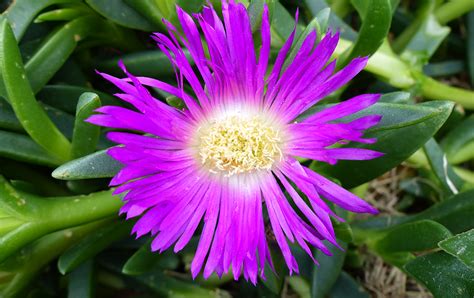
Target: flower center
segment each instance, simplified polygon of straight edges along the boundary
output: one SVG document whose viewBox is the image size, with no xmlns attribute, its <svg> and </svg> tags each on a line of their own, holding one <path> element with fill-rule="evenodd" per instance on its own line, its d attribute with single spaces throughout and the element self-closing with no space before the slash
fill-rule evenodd
<svg viewBox="0 0 474 298">
<path fill-rule="evenodd" d="M 281 140 L 279 130 L 274 128 L 266 121 L 260 117 L 256 116 L 249 118 L 245 118 L 237 115 L 233 115 L 222 119 L 215 120 L 205 127 L 200 129 L 199 134 L 199 154 L 202 164 L 209 168 L 212 173 L 224 172 L 226 176 L 257 170 L 269 170 L 275 161 L 282 158 L 282 152 L 280 148 Z"/>
</svg>

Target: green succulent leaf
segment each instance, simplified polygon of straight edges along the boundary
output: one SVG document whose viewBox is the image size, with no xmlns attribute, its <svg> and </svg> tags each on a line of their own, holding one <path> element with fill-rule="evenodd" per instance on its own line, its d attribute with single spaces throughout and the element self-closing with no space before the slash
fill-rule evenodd
<svg viewBox="0 0 474 298">
<path fill-rule="evenodd" d="M 454 128 L 448 132 L 448 133 L 443 139 L 440 144 L 446 154 L 449 161 L 455 164 L 458 164 L 474 158 L 474 116 L 471 115 Z"/>
<path fill-rule="evenodd" d="M 63 161 L 68 160 L 70 156 L 70 144 L 66 137 L 56 127 L 36 100 L 33 92 L 26 76 L 21 57 L 14 35 L 7 21 L 4 20 L 0 26 L 0 71 L 2 74 L 6 89 L 6 93 L 16 115 L 25 129 L 32 139 L 52 155 Z"/>
<path fill-rule="evenodd" d="M 369 130 L 365 135 L 368 138 L 377 138 L 377 143 L 368 145 L 366 144 L 356 144 L 350 143 L 346 147 L 357 148 L 367 148 L 384 153 L 384 156 L 376 159 L 365 161 L 349 161 L 341 160 L 336 165 L 332 166 L 326 164 L 314 162 L 311 167 L 316 170 L 321 171 L 337 179 L 347 188 L 352 188 L 371 180 L 384 173 L 396 166 L 413 154 L 416 150 L 424 145 L 438 130 L 448 118 L 453 108 L 453 104 L 448 102 L 429 102 L 416 105 L 407 105 L 383 103 L 379 103 L 361 112 L 357 113 L 354 117 L 372 114 L 378 114 L 383 116 L 382 121 L 379 125 Z"/>
<path fill-rule="evenodd" d="M 68 298 L 92 298 L 94 295 L 94 272 L 93 261 L 89 260 L 81 265 L 69 274 L 68 289 Z"/>
<path fill-rule="evenodd" d="M 119 60 L 122 60 L 128 71 L 138 76 L 159 77 L 164 77 L 174 75 L 174 70 L 167 56 L 162 52 L 154 49 L 153 51 L 137 52 L 130 54 L 120 56 L 120 58 L 113 58 L 98 63 L 97 69 L 112 75 L 119 76 L 123 76 L 123 72 L 118 65 Z M 186 50 L 186 55 L 191 63 L 190 54 Z"/>
<path fill-rule="evenodd" d="M 438 242 L 452 236 L 451 232 L 441 224 L 431 220 L 421 220 L 417 221 L 396 226 L 385 233 L 383 237 L 375 243 L 375 248 L 379 253 L 384 254 L 399 252 L 415 252 L 433 249 L 437 247 Z"/>
<path fill-rule="evenodd" d="M 450 238 L 444 240 L 439 243 L 439 247 L 443 249 L 446 252 L 452 255 L 457 258 L 462 262 L 469 267 L 474 270 L 474 228 L 468 231 L 454 236 Z"/>
<path fill-rule="evenodd" d="M 54 178 L 64 180 L 74 180 L 98 178 L 104 178 L 113 177 L 123 166 L 122 164 L 115 160 L 106 153 L 106 150 L 101 150 L 94 153 L 66 163 L 55 169 L 52 175 Z"/>
<path fill-rule="evenodd" d="M 391 17 L 392 13 L 390 0 L 368 0 L 363 1 L 366 8 L 358 11 L 361 12 L 362 24 L 355 42 L 346 58 L 339 60 L 341 66 L 348 64 L 355 57 L 372 55 L 382 44 L 388 33 L 391 23 Z"/>
<path fill-rule="evenodd" d="M 369 295 L 360 284 L 356 281 L 347 273 L 343 271 L 340 275 L 330 292 L 328 297 L 335 298 L 369 298 Z"/>
<path fill-rule="evenodd" d="M 72 158 L 78 158 L 93 153 L 96 149 L 100 134 L 100 127 L 86 122 L 84 121 L 88 118 L 95 112 L 93 111 L 101 106 L 100 99 L 96 93 L 83 93 L 79 99 L 77 107 L 76 114 L 73 137 L 72 140 Z"/>
<path fill-rule="evenodd" d="M 345 257 L 346 253 L 342 250 L 331 245 L 328 245 L 330 250 L 333 255 L 332 256 L 328 256 L 319 251 L 315 252 L 315 259 L 319 262 L 319 266 L 315 265 L 313 270 L 312 283 L 311 290 L 312 288 L 311 297 L 314 298 L 326 297 L 330 291 L 337 280 L 341 272 Z M 347 244 L 339 241 L 339 243 L 343 249 L 347 249 Z"/>
<path fill-rule="evenodd" d="M 122 0 L 86 0 L 86 3 L 93 9 L 106 18 L 120 25 L 128 28 L 137 29 L 150 32 L 156 30 L 157 26 L 150 22 L 134 9 Z"/>
<path fill-rule="evenodd" d="M 55 157 L 50 154 L 36 143 L 29 137 L 25 135 L 12 132 L 2 131 L 0 129 L 0 144 L 2 144 L 0 147 L 0 156 L 10 158 L 15 160 L 22 161 L 34 164 L 44 165 L 49 166 L 56 166 L 61 164 L 61 160 Z"/>
<path fill-rule="evenodd" d="M 445 153 L 441 149 L 436 141 L 432 138 L 423 147 L 429 163 L 432 170 L 442 188 L 449 196 L 458 193 L 461 189 L 463 185 L 463 181 L 458 177 L 449 163 Z"/>
<path fill-rule="evenodd" d="M 65 274 L 70 272 L 86 261 L 90 259 L 109 246 L 114 242 L 123 238 L 130 234 L 131 227 L 134 222 L 129 221 L 121 223 L 110 222 L 102 228 L 88 235 L 81 241 L 66 251 L 59 257 L 58 264 L 58 268 L 61 273 Z"/>
<path fill-rule="evenodd" d="M 456 258 L 444 252 L 435 252 L 417 258 L 405 265 L 405 270 L 428 288 L 432 292 L 435 297 L 445 298 L 460 297 L 468 298 L 474 296 L 474 270 L 466 266 Z"/>
<path fill-rule="evenodd" d="M 33 1 L 27 0 L 15 0 L 9 7 L 0 17 L 0 21 L 4 21 L 2 20 L 6 18 L 12 27 L 15 37 L 20 41 L 22 37 L 30 24 L 38 13 L 44 9 L 50 6 L 58 4 L 73 3 L 80 3 L 80 0 L 37 0 Z"/>
<path fill-rule="evenodd" d="M 353 230 L 355 234 L 364 237 L 373 230 L 379 230 L 405 223 L 409 223 L 425 219 L 434 220 L 450 230 L 454 234 L 463 232 L 473 228 L 474 226 L 473 218 L 474 210 L 474 190 L 469 190 L 450 197 L 442 202 L 438 203 L 423 211 L 413 215 L 401 216 L 390 216 L 374 218 L 367 220 L 353 223 Z"/>
<path fill-rule="evenodd" d="M 138 275 L 146 273 L 151 271 L 157 268 L 169 269 L 173 270 L 178 266 L 179 262 L 178 256 L 171 252 L 166 252 L 160 253 L 151 251 L 151 241 L 146 241 L 148 242 L 135 252 L 127 261 L 123 267 L 122 270 L 123 273 L 129 275 Z"/>
</svg>

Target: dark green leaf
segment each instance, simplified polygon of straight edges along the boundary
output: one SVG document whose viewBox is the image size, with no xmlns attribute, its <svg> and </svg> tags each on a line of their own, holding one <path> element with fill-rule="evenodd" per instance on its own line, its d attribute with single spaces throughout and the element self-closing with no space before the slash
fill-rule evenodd
<svg viewBox="0 0 474 298">
<path fill-rule="evenodd" d="M 363 21 L 356 41 L 347 57 L 340 60 L 341 62 L 339 65 L 343 66 L 347 64 L 356 57 L 372 55 L 382 44 L 387 35 L 391 22 L 391 5 L 390 0 L 366 0 L 366 6 L 365 13 L 362 17 Z"/>
<path fill-rule="evenodd" d="M 81 265 L 76 269 L 69 274 L 68 291 L 68 298 L 89 298 L 93 297 L 94 292 L 93 285 L 94 281 L 93 274 L 93 263 L 91 259 Z"/>
<path fill-rule="evenodd" d="M 414 215 L 394 217 L 385 217 L 373 218 L 369 220 L 358 222 L 352 225 L 354 233 L 357 234 L 361 231 L 368 231 L 372 229 L 381 229 L 404 223 L 413 222 L 424 219 L 429 219 L 438 222 L 450 230 L 454 234 L 463 232 L 473 228 L 474 226 L 474 190 L 470 190 L 453 196 L 446 200 L 434 205 L 426 210 Z"/>
<path fill-rule="evenodd" d="M 448 132 L 449 133 L 445 136 L 440 144 L 446 154 L 449 161 L 456 164 L 466 161 L 474 157 L 474 116 L 472 115 L 467 118 L 457 126 Z"/>
<path fill-rule="evenodd" d="M 68 160 L 70 156 L 70 144 L 64 135 L 60 132 L 37 102 L 26 76 L 21 57 L 14 35 L 7 21 L 5 20 L 1 23 L 0 34 L 0 71 L 2 74 L 6 89 L 6 93 L 16 115 L 29 135 L 41 146 L 52 155 L 63 161 Z"/>
<path fill-rule="evenodd" d="M 369 298 L 369 295 L 360 284 L 359 284 L 347 273 L 343 271 L 340 275 L 330 292 L 328 297 L 333 298 Z"/>
<path fill-rule="evenodd" d="M 105 178 L 112 177 L 124 166 L 115 160 L 106 153 L 106 150 L 102 150 L 75 160 L 66 163 L 55 169 L 52 175 L 54 178 L 64 180 L 74 180 L 98 178 Z"/>
<path fill-rule="evenodd" d="M 32 90 L 36 93 L 41 90 L 54 75 L 63 65 L 74 50 L 79 42 L 95 31 L 97 27 L 101 27 L 101 21 L 95 16 L 83 16 L 68 23 L 63 26 L 48 38 L 28 61 L 25 65 L 25 70 L 31 86 Z"/>
<path fill-rule="evenodd" d="M 417 105 L 406 105 L 382 103 L 377 104 L 357 114 L 354 117 L 371 114 L 378 114 L 383 116 L 382 121 L 378 126 L 370 130 L 366 133 L 366 137 L 371 138 L 377 138 L 377 142 L 371 145 L 357 144 L 348 144 L 347 147 L 358 148 L 367 148 L 381 152 L 385 154 L 384 156 L 376 159 L 365 161 L 347 161 L 341 160 L 335 166 L 330 166 L 326 164 L 313 162 L 312 167 L 313 169 L 324 172 L 340 181 L 342 185 L 348 188 L 352 188 L 371 180 L 393 168 L 409 157 L 429 139 L 433 136 L 446 120 L 452 111 L 453 104 L 449 102 L 438 102 L 430 102 Z"/>
<path fill-rule="evenodd" d="M 412 65 L 420 68 L 427 63 L 430 58 L 435 52 L 441 43 L 447 36 L 450 32 L 450 28 L 445 26 L 441 26 L 433 15 L 429 14 L 423 22 L 406 46 L 401 56 L 404 60 L 409 62 Z"/>
<path fill-rule="evenodd" d="M 151 289 L 154 292 L 161 296 L 170 297 L 204 298 L 213 298 L 218 297 L 218 292 L 221 295 L 226 295 L 226 292 L 218 289 L 214 290 L 205 289 L 195 285 L 190 281 L 184 281 L 176 279 L 165 274 L 161 272 L 157 272 L 151 274 L 141 275 L 134 278 Z"/>
<path fill-rule="evenodd" d="M 159 77 L 168 76 L 174 74 L 174 70 L 166 55 L 162 51 L 152 50 L 154 51 L 138 52 L 134 53 L 103 61 L 98 64 L 97 68 L 102 71 L 112 75 L 123 76 L 123 72 L 118 65 L 119 60 L 122 60 L 126 66 L 128 71 L 138 76 Z M 186 55 L 190 61 L 190 55 L 186 50 Z"/>
<path fill-rule="evenodd" d="M 332 12 L 329 17 L 329 26 L 334 32 L 337 30 L 341 32 L 341 36 L 346 39 L 353 41 L 357 38 L 357 33 L 348 25 L 336 15 Z M 326 2 L 327 1 L 321 0 L 305 0 L 306 5 L 311 12 L 312 15 L 315 16 L 321 11 L 329 7 Z"/>
<path fill-rule="evenodd" d="M 423 72 L 428 76 L 434 77 L 441 76 L 449 76 L 457 74 L 461 72 L 466 69 L 465 64 L 462 60 L 449 60 L 451 61 L 446 61 L 434 63 L 430 63 L 424 66 L 423 68 Z"/>
<path fill-rule="evenodd" d="M 295 35 L 295 39 L 299 37 L 303 29 L 301 25 L 295 24 L 295 19 L 293 17 L 285 8 L 280 2 L 276 1 L 271 21 L 272 45 L 277 46 L 282 46 L 283 44 L 288 38 L 295 27 L 295 25 L 297 30 Z"/>
<path fill-rule="evenodd" d="M 61 164 L 61 160 L 59 160 L 51 155 L 38 145 L 29 137 L 22 134 L 13 133 L 13 132 L 0 131 L 0 156 L 7 157 L 12 159 L 40 165 L 55 166 Z"/>
<path fill-rule="evenodd" d="M 133 222 L 128 221 L 123 223 L 111 222 L 106 226 L 88 235 L 80 242 L 63 253 L 58 260 L 58 269 L 63 274 L 70 272 L 86 261 L 92 258 L 112 243 L 129 235 Z"/>
<path fill-rule="evenodd" d="M 333 256 L 328 256 L 324 254 L 318 250 L 315 255 L 316 255 L 316 259 L 319 263 L 319 266 L 317 265 L 314 266 L 313 276 L 311 290 L 312 288 L 311 297 L 314 298 L 322 298 L 326 296 L 332 288 L 339 276 L 341 272 L 344 261 L 345 255 L 346 253 L 340 249 L 333 246 L 329 244 L 329 248 Z M 347 244 L 339 242 L 343 249 L 347 249 Z"/>
<path fill-rule="evenodd" d="M 155 28 L 163 28 L 164 30 L 164 25 L 162 19 L 169 17 L 164 15 L 159 6 L 159 2 L 155 0 L 142 0 L 138 1 L 134 0 L 123 0 L 126 4 L 138 12 L 149 21 L 149 23 L 153 24 Z"/>
<path fill-rule="evenodd" d="M 400 225 L 386 232 L 383 238 L 375 242 L 375 248 L 379 253 L 384 254 L 398 252 L 414 252 L 432 249 L 437 247 L 438 242 L 452 236 L 451 232 L 446 228 L 437 222 L 430 220 L 422 220 L 414 222 Z"/>
<path fill-rule="evenodd" d="M 89 93 L 83 93 L 80 98 L 77 106 L 73 137 L 72 142 L 72 149 L 71 155 L 73 159 L 78 158 L 93 153 L 95 150 L 99 139 L 100 131 L 100 127 L 86 122 L 84 121 L 93 114 L 95 109 L 99 108 L 101 104 L 97 94 L 87 92 Z"/>
<path fill-rule="evenodd" d="M 29 0 L 15 0 L 11 5 L 6 12 L 5 12 L 0 16 L 0 20 L 7 19 L 12 27 L 16 38 L 20 40 L 31 22 L 39 12 L 47 7 L 55 4 L 70 3 L 77 3 L 81 0 L 37 0 L 33 1 Z"/>
<path fill-rule="evenodd" d="M 143 274 L 158 268 L 175 270 L 179 263 L 179 259 L 175 253 L 169 252 L 160 253 L 156 252 L 152 252 L 150 245 L 151 241 L 149 241 L 144 245 L 136 252 L 130 257 L 123 267 L 122 272 L 129 275 L 138 275 Z"/>
<path fill-rule="evenodd" d="M 120 101 L 116 100 L 112 97 L 106 93 L 98 92 L 92 89 L 82 87 L 66 85 L 46 85 L 37 95 L 37 99 L 51 106 L 55 107 L 68 113 L 75 114 L 78 101 L 79 97 L 85 92 L 92 92 L 96 93 L 100 97 L 101 101 L 104 105 L 117 105 L 121 103 Z"/>
<path fill-rule="evenodd" d="M 439 247 L 446 251 L 448 253 L 458 258 L 462 262 L 474 270 L 474 228 L 466 232 L 456 235 L 448 239 L 444 240 L 439 243 Z"/>
<path fill-rule="evenodd" d="M 13 110 L 11 108 L 9 104 L 2 98 L 0 98 L 0 128 L 8 130 L 10 130 L 18 132 L 23 132 L 24 130 L 22 126 L 16 117 Z"/>
<path fill-rule="evenodd" d="M 467 55 L 468 71 L 470 76 L 470 80 L 471 86 L 474 86 L 474 10 L 467 15 L 467 29 L 468 33 L 467 40 L 467 52 L 466 50 Z"/>
<path fill-rule="evenodd" d="M 86 3 L 90 5 L 93 9 L 106 18 L 118 24 L 128 28 L 137 29 L 150 32 L 156 30 L 157 26 L 150 22 L 135 10 L 128 5 L 122 0 L 86 0 Z"/>
<path fill-rule="evenodd" d="M 406 264 L 405 268 L 407 272 L 421 282 L 432 292 L 435 297 L 444 298 L 470 298 L 474 296 L 474 271 L 455 258 L 443 252 L 436 252 L 416 258 L 416 259 Z"/>
<path fill-rule="evenodd" d="M 432 171 L 436 177 L 444 192 L 449 195 L 457 194 L 462 187 L 463 182 L 454 172 L 452 168 L 449 164 L 446 155 L 439 146 L 435 140 L 432 137 L 423 147 Z"/>
</svg>

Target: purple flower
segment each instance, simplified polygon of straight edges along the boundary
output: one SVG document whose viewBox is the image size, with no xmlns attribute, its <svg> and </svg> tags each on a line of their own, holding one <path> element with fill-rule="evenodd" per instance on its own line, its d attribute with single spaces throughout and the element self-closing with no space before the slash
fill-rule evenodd
<svg viewBox="0 0 474 298">
<path fill-rule="evenodd" d="M 101 73 L 103 77 L 123 91 L 117 97 L 133 105 L 137 111 L 115 106 L 104 106 L 97 110 L 100 114 L 90 117 L 87 121 L 101 126 L 135 131 L 131 132 L 109 132 L 108 139 L 123 145 L 107 150 L 112 157 L 124 164 L 124 168 L 111 181 L 111 186 L 118 186 L 114 194 L 126 192 L 121 213 L 126 213 L 128 218 L 141 216 L 133 230 L 137 237 L 150 233 L 154 238 L 151 249 L 161 252 L 173 245 L 175 253 L 184 248 L 199 227 L 201 237 L 190 269 L 194 278 L 203 269 L 205 279 L 214 272 L 220 275 L 231 270 L 236 280 L 241 275 L 255 283 L 259 274 L 263 279 L 265 262 L 272 264 L 267 237 L 269 225 L 291 273 L 299 271 L 288 242 L 297 242 L 312 258 L 311 245 L 330 255 L 322 240 L 338 245 L 330 217 L 337 217 L 328 205 L 328 201 L 352 212 L 378 213 L 368 203 L 324 177 L 299 163 L 296 156 L 333 164 L 340 160 L 366 160 L 380 157 L 381 153 L 365 149 L 342 148 L 333 145 L 349 142 L 374 143 L 375 139 L 363 139 L 363 131 L 380 122 L 381 116 L 371 115 L 347 122 L 335 121 L 364 109 L 378 101 L 379 94 L 361 95 L 325 109 L 297 122 L 297 117 L 326 96 L 347 83 L 365 67 L 368 58 L 357 58 L 342 70 L 334 73 L 335 63 L 330 58 L 338 42 L 339 35 L 328 33 L 316 46 L 316 32 L 312 32 L 305 38 L 293 60 L 284 66 L 295 37 L 294 30 L 279 52 L 275 62 L 269 72 L 270 29 L 268 8 L 264 8 L 261 27 L 261 45 L 255 50 L 248 13 L 243 5 L 223 0 L 222 5 L 223 23 L 212 7 L 204 7 L 202 13 L 191 16 L 177 6 L 177 12 L 183 35 L 170 23 L 165 21 L 169 34 L 156 33 L 152 36 L 176 69 L 177 87 L 152 78 L 133 76 L 120 64 L 127 77 L 122 79 Z M 146 87 L 158 88 L 183 100 L 187 109 L 181 110 L 167 105 L 153 97 Z M 180 43 L 189 51 L 195 66 L 190 64 Z M 188 93 L 185 82 L 191 87 L 193 93 Z"/>
</svg>

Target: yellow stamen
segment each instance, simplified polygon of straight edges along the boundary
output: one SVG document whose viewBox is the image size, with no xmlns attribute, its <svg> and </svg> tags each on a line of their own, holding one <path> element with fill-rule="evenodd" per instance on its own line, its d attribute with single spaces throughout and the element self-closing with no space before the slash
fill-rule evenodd
<svg viewBox="0 0 474 298">
<path fill-rule="evenodd" d="M 208 168 L 210 172 L 215 173 L 223 172 L 225 176 L 229 176 L 240 173 L 249 172 L 257 170 L 269 170 L 275 161 L 282 158 L 282 152 L 280 148 L 281 142 L 280 132 L 261 117 L 256 116 L 248 118 L 235 115 L 221 119 L 215 120 L 199 130 L 198 150 L 202 164 Z"/>
</svg>

